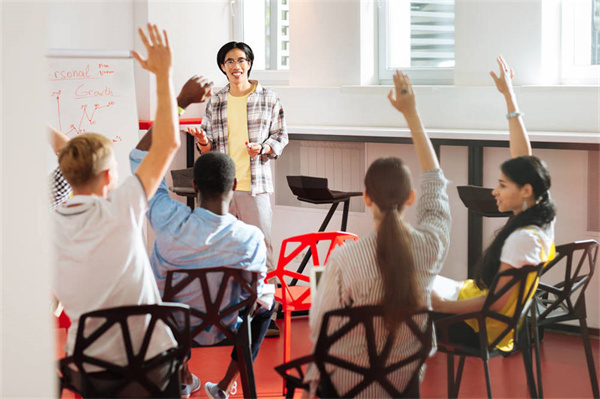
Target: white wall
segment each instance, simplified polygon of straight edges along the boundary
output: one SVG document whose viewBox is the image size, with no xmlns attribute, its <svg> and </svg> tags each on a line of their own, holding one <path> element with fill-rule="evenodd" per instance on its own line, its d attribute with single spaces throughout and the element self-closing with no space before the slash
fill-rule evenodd
<svg viewBox="0 0 600 399">
<path fill-rule="evenodd" d="M 4 398 L 54 397 L 56 376 L 54 369 L 55 339 L 51 322 L 49 281 L 52 277 L 51 263 L 46 164 L 45 158 L 47 151 L 44 110 L 46 68 L 43 58 L 46 51 L 47 11 L 45 4 L 40 2 L 2 2 L 2 103 L 0 119 L 2 123 L 1 147 L 2 179 L 0 201 L 2 210 L 1 253 L 1 336 L 0 396 Z"/>
</svg>

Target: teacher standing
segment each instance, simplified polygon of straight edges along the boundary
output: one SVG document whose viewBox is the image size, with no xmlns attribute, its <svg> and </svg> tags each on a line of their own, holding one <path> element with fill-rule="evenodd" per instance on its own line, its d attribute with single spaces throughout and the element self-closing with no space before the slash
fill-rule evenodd
<svg viewBox="0 0 600 399">
<path fill-rule="evenodd" d="M 217 63 L 222 72 L 227 76 L 229 84 L 211 98 L 208 102 L 200 130 L 194 128 L 189 131 L 196 139 L 196 147 L 202 154 L 215 150 L 229 155 L 235 163 L 237 186 L 229 211 L 240 220 L 248 224 L 256 226 L 263 232 L 267 249 L 267 270 L 275 270 L 271 240 L 272 211 L 270 197 L 273 192 L 273 183 L 270 161 L 279 157 L 288 142 L 288 137 L 283 108 L 277 93 L 263 87 L 256 80 L 249 80 L 254 58 L 252 50 L 246 43 L 233 41 L 222 46 L 217 55 Z M 279 335 L 273 322 L 268 335 Z"/>
</svg>

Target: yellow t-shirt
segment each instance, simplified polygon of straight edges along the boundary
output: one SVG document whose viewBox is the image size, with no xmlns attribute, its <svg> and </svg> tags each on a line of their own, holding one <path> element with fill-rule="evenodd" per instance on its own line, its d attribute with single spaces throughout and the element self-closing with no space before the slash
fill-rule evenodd
<svg viewBox="0 0 600 399">
<path fill-rule="evenodd" d="M 476 284 L 474 280 L 470 279 L 465 281 L 460 290 L 458 299 L 460 300 L 487 295 L 489 291 L 488 289 L 481 290 Z M 506 324 L 496 319 L 487 318 L 486 325 L 488 337 L 488 344 L 493 343 L 506 328 Z M 540 244 L 539 262 L 548 262 L 555 258 L 555 246 L 553 240 L 549 244 L 549 249 L 545 250 L 540 236 L 533 228 L 529 227 L 524 228 L 534 233 Z M 518 292 L 518 286 L 515 286 L 510 296 L 506 303 L 499 313 L 511 317 L 516 309 Z M 514 344 L 514 331 L 511 331 L 495 346 L 502 351 L 512 351 Z M 535 276 L 529 275 L 526 283 L 527 287 L 534 283 L 532 294 L 534 294 L 538 284 L 539 278 L 534 279 Z M 475 332 L 479 332 L 478 321 L 474 319 L 464 320 Z M 526 288 L 524 292 L 528 291 Z"/>
<path fill-rule="evenodd" d="M 228 93 L 227 100 L 227 115 L 228 137 L 228 154 L 232 159 L 236 167 L 237 191 L 250 191 L 251 181 L 250 156 L 248 155 L 246 142 L 249 142 L 247 118 L 247 98 L 255 89 L 257 85 L 254 85 L 251 92 L 244 96 L 240 97 L 235 97 Z"/>
</svg>

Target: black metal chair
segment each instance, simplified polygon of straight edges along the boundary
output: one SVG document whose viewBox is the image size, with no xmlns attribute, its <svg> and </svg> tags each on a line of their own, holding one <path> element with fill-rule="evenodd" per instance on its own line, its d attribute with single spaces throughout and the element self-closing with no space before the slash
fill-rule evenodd
<svg viewBox="0 0 600 399">
<path fill-rule="evenodd" d="M 59 360 L 60 384 L 60 391 L 66 388 L 86 398 L 180 398 L 181 387 L 180 380 L 180 372 L 190 344 L 189 325 L 189 306 L 180 304 L 127 306 L 97 310 L 80 316 L 73 355 Z M 113 344 L 118 345 L 122 344 L 127 358 L 127 364 L 115 364 L 97 357 L 88 356 L 88 349 L 102 339 L 106 339 L 107 335 L 115 336 L 117 330 L 121 339 L 114 339 Z M 178 345 L 147 360 L 146 355 L 154 332 L 161 328 L 169 328 Z M 141 317 L 145 326 L 143 336 L 139 337 L 137 329 L 132 333 L 132 325 L 140 326 Z"/>
<path fill-rule="evenodd" d="M 401 321 L 417 339 L 419 343 L 410 356 L 388 365 L 389 356 L 396 338 L 398 328 L 385 332 L 383 349 L 378 352 L 377 347 L 383 343 L 376 340 L 375 321 L 383 318 L 383 310 L 381 306 L 374 305 L 340 309 L 328 312 L 324 315 L 318 339 L 312 354 L 275 367 L 276 371 L 286 380 L 286 398 L 293 398 L 296 387 L 308 390 L 308 385 L 304 384 L 305 368 L 313 362 L 320 372 L 320 384 L 317 395 L 324 398 L 356 397 L 373 384 L 379 383 L 392 398 L 420 398 L 420 385 L 419 376 L 421 368 L 431 351 L 433 335 L 432 319 L 429 310 L 425 309 L 409 314 Z M 339 341 L 344 339 L 346 335 L 355 328 L 364 328 L 366 344 L 368 350 L 369 362 L 366 366 L 359 365 L 330 353 L 330 349 Z M 348 370 L 362 376 L 358 383 L 346 392 L 338 393 L 331 379 L 329 373 L 331 366 Z M 415 367 L 408 384 L 403 391 L 398 390 L 394 383 L 389 379 L 389 375 L 408 365 Z M 343 319 L 343 326 L 331 332 L 330 322 L 334 319 Z"/>
<path fill-rule="evenodd" d="M 585 240 L 562 245 L 556 247 L 556 256 L 542 271 L 542 276 L 548 275 L 559 270 L 559 265 L 564 266 L 564 276 L 562 281 L 556 284 L 550 284 L 540 281 L 534 300 L 536 306 L 532 309 L 536 312 L 533 322 L 534 339 L 539 342 L 538 330 L 556 323 L 578 319 L 583 341 L 594 398 L 600 397 L 597 375 L 586 320 L 587 315 L 586 310 L 585 292 L 590 282 L 594 272 L 598 253 L 599 243 L 594 240 Z M 542 391 L 541 371 L 538 367 L 538 385 L 541 397 Z"/>
<path fill-rule="evenodd" d="M 531 352 L 531 343 L 527 315 L 532 304 L 531 300 L 537 287 L 538 277 L 545 263 L 541 263 L 536 266 L 527 266 L 517 269 L 510 269 L 498 274 L 492 283 L 482 309 L 476 312 L 455 315 L 435 320 L 435 325 L 437 336 L 438 350 L 447 354 L 448 382 L 448 398 L 454 398 L 458 397 L 465 359 L 468 356 L 482 359 L 484 367 L 488 397 L 492 397 L 488 360 L 493 357 L 505 354 L 496 347 L 510 334 L 514 334 L 514 345 L 522 350 L 528 385 L 531 397 L 538 397 L 537 389 L 533 371 Z M 450 341 L 450 330 L 451 326 L 472 319 L 476 319 L 479 327 L 479 344 L 473 346 Z M 517 293 L 515 309 L 511 316 L 505 315 L 493 310 L 495 303 L 505 294 L 514 289 Z M 495 320 L 504 324 L 504 328 L 492 342 L 488 342 L 487 320 Z M 498 286 L 500 278 L 510 278 L 500 289 Z M 458 369 L 454 371 L 454 355 L 459 356 Z"/>
<path fill-rule="evenodd" d="M 244 397 L 257 398 L 251 348 L 251 330 L 250 325 L 257 298 L 258 273 L 252 273 L 237 269 L 221 267 L 194 269 L 186 270 L 182 269 L 169 271 L 166 278 L 163 300 L 177 302 L 182 300 L 177 296 L 187 287 L 198 281 L 205 306 L 205 310 L 191 307 L 190 313 L 192 318 L 200 319 L 200 324 L 191 329 L 191 335 L 192 341 L 204 331 L 213 326 L 225 335 L 225 339 L 217 344 L 207 346 L 235 346 L 240 368 L 240 374 Z M 223 303 L 228 286 L 235 281 L 239 285 L 241 297 L 239 302 L 223 307 Z M 243 320 L 237 331 L 229 328 L 224 324 L 224 319 L 237 316 L 240 311 L 243 311 Z M 222 279 L 218 287 L 212 286 L 212 296 L 208 278 L 212 274 L 222 275 Z M 198 347 L 206 346 L 193 341 L 191 346 Z M 243 276 L 250 275 L 250 282 Z"/>
</svg>

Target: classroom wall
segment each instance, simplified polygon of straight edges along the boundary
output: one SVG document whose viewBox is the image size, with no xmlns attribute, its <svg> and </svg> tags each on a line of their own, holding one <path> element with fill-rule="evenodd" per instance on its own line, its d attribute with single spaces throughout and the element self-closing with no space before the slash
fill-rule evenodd
<svg viewBox="0 0 600 399">
<path fill-rule="evenodd" d="M 416 88 L 419 110 L 427 128 L 507 129 L 504 101 L 492 85 L 489 71 L 498 69 L 495 60 L 496 54 L 503 54 L 515 71 L 516 91 L 528 130 L 565 132 L 599 132 L 599 105 L 598 87 L 551 86 L 556 82 L 558 42 L 547 39 L 555 36 L 559 20 L 555 11 L 557 2 L 528 1 L 512 2 L 456 0 L 456 48 L 455 86 L 421 86 Z M 364 31 L 370 21 L 364 12 L 374 12 L 369 2 L 355 0 L 341 1 L 292 1 L 290 7 L 291 63 L 289 85 L 274 88 L 281 96 L 289 125 L 340 126 L 405 126 L 403 119 L 387 103 L 387 87 L 357 87 L 360 82 L 368 82 L 373 72 L 360 54 L 368 54 L 364 47 L 370 40 Z M 101 26 L 113 22 L 111 11 L 116 7 L 124 17 L 119 20 L 119 34 L 100 36 L 81 28 L 77 46 L 120 48 L 126 40 L 138 49 L 141 45 L 134 32 L 136 27 L 148 19 L 167 29 L 173 45 L 175 86 L 179 88 L 192 73 L 203 74 L 220 86 L 226 83 L 214 60 L 218 48 L 232 37 L 228 0 L 187 2 L 98 2 L 93 6 Z M 535 150 L 536 154 L 544 156 L 553 173 L 555 198 L 558 204 L 557 243 L 599 236 L 585 232 L 585 195 L 586 153 L 579 151 Z M 454 187 L 467 181 L 466 148 L 443 147 L 441 163 L 452 183 L 449 190 L 454 221 L 452 246 L 444 273 L 460 279 L 466 275 L 466 243 L 460 238 L 466 236 L 466 212 L 456 196 Z M 287 207 L 274 207 L 273 237 L 276 247 L 286 236 L 316 230 L 325 212 Z M 151 118 L 155 104 L 153 80 L 147 77 L 136 78 L 140 118 Z M 409 146 L 366 144 L 366 164 L 380 155 L 399 155 L 407 159 L 414 157 Z M 508 149 L 487 149 L 484 176 L 486 186 L 494 185 L 499 162 L 508 156 Z M 600 317 L 597 297 L 600 279 L 597 274 L 592 284 L 588 322 L 593 327 L 600 327 Z M 367 213 L 350 215 L 349 229 L 363 235 L 372 228 L 371 216 Z M 50 28 L 50 46 L 65 42 L 60 29 Z M 493 222 L 485 221 L 484 235 L 489 240 L 497 226 Z M 202 116 L 203 106 L 193 106 L 185 116 Z M 174 165 L 181 168 L 185 163 L 182 149 Z M 340 215 L 336 215 L 330 225 L 338 227 Z M 59 23 L 69 25 L 71 19 L 65 16 Z M 80 17 L 89 11 L 78 10 Z M 570 175 L 583 176 L 573 180 Z"/>
<path fill-rule="evenodd" d="M 56 391 L 54 324 L 51 323 L 49 282 L 52 277 L 50 243 L 50 227 L 45 156 L 47 151 L 44 109 L 46 70 L 43 58 L 45 54 L 48 16 L 46 4 L 38 2 L 2 2 L 0 12 L 2 20 L 2 95 L 0 117 L 2 124 L 2 135 L 0 141 L 0 156 L 2 173 L 0 193 L 1 216 L 0 249 L 1 258 L 0 339 L 0 398 L 45 398 L 54 396 Z"/>
</svg>

